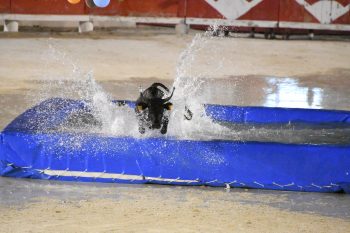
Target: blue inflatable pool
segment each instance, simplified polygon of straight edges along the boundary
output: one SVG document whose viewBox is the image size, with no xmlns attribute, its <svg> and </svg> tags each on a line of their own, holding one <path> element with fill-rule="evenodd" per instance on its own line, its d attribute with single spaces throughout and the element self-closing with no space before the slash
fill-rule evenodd
<svg viewBox="0 0 350 233">
<path fill-rule="evenodd" d="M 20 115 L 2 131 L 0 139 L 0 175 L 10 177 L 74 181 L 169 184 L 186 185 L 201 185 L 269 189 L 280 190 L 323 192 L 343 192 L 350 193 L 350 143 L 330 144 L 291 144 L 271 142 L 216 140 L 212 141 L 190 140 L 183 140 L 167 137 L 148 138 L 140 139 L 128 137 L 113 137 L 90 133 L 75 133 L 54 130 L 60 125 L 66 122 L 72 112 L 78 110 L 89 112 L 84 102 L 79 101 L 55 98 L 43 102 Z M 346 127 L 350 125 L 350 112 L 344 111 L 276 108 L 207 105 L 205 111 L 217 121 L 239 124 L 270 124 L 279 123 L 336 124 Z M 66 147 L 67 142 L 78 144 L 73 147 Z M 79 134 L 79 142 L 71 141 Z M 50 113 L 42 109 L 51 109 Z M 133 102 L 127 102 L 131 107 Z"/>
</svg>

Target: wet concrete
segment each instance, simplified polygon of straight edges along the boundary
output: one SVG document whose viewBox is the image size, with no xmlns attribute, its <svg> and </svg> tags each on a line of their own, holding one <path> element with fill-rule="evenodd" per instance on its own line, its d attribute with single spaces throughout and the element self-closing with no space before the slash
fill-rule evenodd
<svg viewBox="0 0 350 233">
<path fill-rule="evenodd" d="M 281 77 L 259 76 L 230 76 L 223 78 L 209 78 L 204 80 L 201 90 L 202 101 L 205 103 L 227 105 L 250 106 L 282 107 L 295 108 L 327 109 L 350 110 L 350 91 L 348 87 L 350 84 L 350 69 L 334 70 L 334 73 L 299 77 Z M 160 81 L 169 86 L 172 84 L 172 80 L 147 79 L 139 79 L 135 78 L 127 81 L 104 81 L 100 82 L 104 89 L 116 99 L 122 99 L 135 100 L 138 93 L 138 89 L 139 85 L 147 86 L 151 84 L 155 81 Z"/>
</svg>

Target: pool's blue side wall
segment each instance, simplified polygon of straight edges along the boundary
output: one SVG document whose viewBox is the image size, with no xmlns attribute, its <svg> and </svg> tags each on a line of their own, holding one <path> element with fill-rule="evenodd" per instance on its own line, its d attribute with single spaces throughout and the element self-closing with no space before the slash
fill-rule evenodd
<svg viewBox="0 0 350 233">
<path fill-rule="evenodd" d="M 339 123 L 350 124 L 350 111 L 333 110 L 313 109 L 304 109 L 282 108 L 260 107 L 249 107 L 231 106 L 211 105 L 207 105 L 206 108 L 207 114 L 213 117 L 215 120 L 236 123 L 256 123 L 260 124 L 277 123 L 312 123 L 316 124 L 323 123 L 321 124 L 330 123 Z"/>
<path fill-rule="evenodd" d="M 69 142 L 73 135 L 67 134 L 41 134 L 19 133 L 2 133 L 1 154 L 2 167 L 0 174 L 4 176 L 83 181 L 118 182 L 143 183 L 160 183 L 169 184 L 173 182 L 152 181 L 152 178 L 160 177 L 168 179 L 195 180 L 199 182 L 185 182 L 179 184 L 188 185 L 201 185 L 222 186 L 229 184 L 234 187 L 241 187 L 324 192 L 350 191 L 350 158 L 349 153 L 350 147 L 299 145 L 288 145 L 284 144 L 251 142 L 247 143 L 224 141 L 185 141 L 154 138 L 141 140 L 132 138 L 112 138 L 93 135 L 87 135 L 74 147 L 64 145 L 65 142 Z M 147 177 L 142 181 L 101 179 L 93 177 L 87 178 L 64 176 L 49 176 L 41 172 L 46 169 L 58 170 L 94 172 L 137 175 Z"/>
<path fill-rule="evenodd" d="M 317 124 L 322 123 L 339 123 L 350 126 L 350 111 L 331 110 L 309 109 L 278 108 L 260 107 L 225 106 L 219 105 L 207 105 L 205 106 L 207 114 L 217 121 L 222 121 L 234 123 L 271 124 L 269 123 L 313 123 Z M 53 128 L 66 120 L 66 118 L 72 111 L 82 109 L 89 111 L 88 105 L 83 101 L 57 98 L 53 98 L 45 101 L 21 114 L 4 129 L 4 132 L 9 131 L 18 131 L 23 132 L 34 131 L 40 129 L 44 129 Z M 135 103 L 131 101 L 122 101 L 132 108 L 134 108 Z"/>
<path fill-rule="evenodd" d="M 45 133 L 39 133 L 32 130 L 20 129 L 25 125 L 24 114 L 21 118 L 16 120 L 5 130 L 0 134 L 0 176 L 21 177 L 43 179 L 105 182 L 148 183 L 223 186 L 288 190 L 324 192 L 350 192 L 350 145 L 343 146 L 327 145 L 305 145 L 253 142 L 176 140 L 169 138 L 149 138 L 145 139 L 105 137 L 91 134 Z M 140 179 L 133 179 L 106 178 L 99 174 L 120 174 L 136 176 Z M 82 171 L 85 175 L 69 175 L 71 171 Z M 46 171 L 63 171 L 59 174 L 50 175 Z M 57 113 L 63 114 L 66 110 L 57 107 Z M 71 103 L 66 106 L 79 106 Z M 343 121 L 347 117 L 338 119 Z M 32 108 L 31 113 L 35 115 Z"/>
</svg>

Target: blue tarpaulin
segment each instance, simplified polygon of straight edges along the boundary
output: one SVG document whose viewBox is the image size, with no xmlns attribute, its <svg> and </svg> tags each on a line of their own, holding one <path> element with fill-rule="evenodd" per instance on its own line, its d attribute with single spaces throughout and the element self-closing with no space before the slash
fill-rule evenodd
<svg viewBox="0 0 350 233">
<path fill-rule="evenodd" d="M 53 129 L 63 123 L 74 110 L 81 109 L 89 111 L 84 102 L 57 98 L 48 100 L 28 110 L 17 118 L 2 131 L 0 139 L 0 176 L 75 181 L 138 183 L 223 186 L 283 190 L 325 192 L 350 192 L 350 145 L 321 145 L 215 140 L 216 141 L 183 140 L 165 137 L 139 139 L 128 137 L 111 137 L 98 134 L 74 133 L 51 130 L 43 131 L 39 129 Z M 239 123 L 280 123 L 297 122 L 320 123 L 336 123 L 349 124 L 350 112 L 343 111 L 250 107 L 207 105 L 206 110 L 215 120 Z M 127 102 L 131 107 L 133 102 Z"/>
<path fill-rule="evenodd" d="M 260 107 L 248 107 L 230 106 L 208 105 L 206 109 L 208 114 L 218 121 L 223 121 L 235 123 L 256 123 L 260 124 L 277 123 L 307 123 L 316 124 L 323 123 L 321 124 L 330 123 L 343 123 L 350 124 L 350 111 L 333 110 L 313 109 L 304 109 L 282 108 Z"/>
</svg>

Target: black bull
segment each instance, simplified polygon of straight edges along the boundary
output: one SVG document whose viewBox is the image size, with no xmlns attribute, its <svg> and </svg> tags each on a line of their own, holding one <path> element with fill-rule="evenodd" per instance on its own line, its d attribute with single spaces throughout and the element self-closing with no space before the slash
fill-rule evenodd
<svg viewBox="0 0 350 233">
<path fill-rule="evenodd" d="M 145 133 L 146 128 L 153 129 L 162 129 L 159 131 L 163 134 L 167 133 L 167 129 L 169 120 L 169 112 L 172 108 L 172 103 L 168 101 L 172 98 L 175 88 L 173 90 L 170 96 L 163 99 L 165 93 L 159 87 L 163 88 L 169 94 L 169 89 L 161 83 L 154 83 L 148 88 L 140 93 L 140 97 L 137 99 L 136 104 L 135 110 L 139 121 L 139 131 L 141 134 Z M 188 112 L 189 117 L 184 116 L 189 120 L 192 118 L 192 114 L 186 107 L 186 111 Z"/>
</svg>

